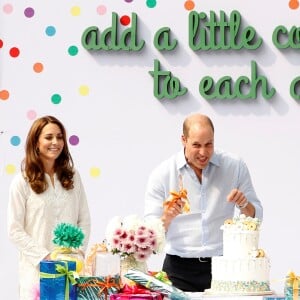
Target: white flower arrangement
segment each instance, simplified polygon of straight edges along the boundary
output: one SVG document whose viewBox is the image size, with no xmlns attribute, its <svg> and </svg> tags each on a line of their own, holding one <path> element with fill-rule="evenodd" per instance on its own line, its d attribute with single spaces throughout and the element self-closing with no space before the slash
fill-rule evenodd
<svg viewBox="0 0 300 300">
<path fill-rule="evenodd" d="M 257 231 L 260 229 L 261 221 L 257 218 L 252 218 L 252 217 L 241 214 L 241 215 L 234 217 L 235 218 L 225 220 L 224 224 L 221 227 L 221 229 L 238 230 L 244 230 L 249 231 L 247 230 L 253 231 Z"/>
</svg>

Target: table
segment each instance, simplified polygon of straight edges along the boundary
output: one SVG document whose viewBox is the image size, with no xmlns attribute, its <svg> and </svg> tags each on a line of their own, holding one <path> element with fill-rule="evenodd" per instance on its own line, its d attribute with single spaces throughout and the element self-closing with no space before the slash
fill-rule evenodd
<svg viewBox="0 0 300 300">
<path fill-rule="evenodd" d="M 226 296 L 222 295 L 210 295 L 203 293 L 187 293 L 191 298 L 193 300 L 231 300 L 279 300 L 283 300 L 285 299 L 284 295 L 273 294 L 265 295 L 249 295 L 245 296 L 237 295 L 230 295 Z"/>
</svg>

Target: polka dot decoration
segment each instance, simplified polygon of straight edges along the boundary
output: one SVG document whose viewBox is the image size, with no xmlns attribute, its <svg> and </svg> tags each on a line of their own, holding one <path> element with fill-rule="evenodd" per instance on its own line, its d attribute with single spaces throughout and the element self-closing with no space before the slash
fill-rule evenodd
<svg viewBox="0 0 300 300">
<path fill-rule="evenodd" d="M 32 120 L 36 119 L 37 115 L 36 111 L 34 110 L 31 110 L 27 111 L 27 115 L 26 113 L 27 119 L 32 121 Z"/>
<path fill-rule="evenodd" d="M 6 174 L 11 175 L 15 174 L 16 173 L 16 169 L 15 165 L 11 164 L 9 164 L 5 166 L 5 170 Z"/>
<path fill-rule="evenodd" d="M 72 16 L 79 16 L 81 13 L 81 8 L 78 6 L 74 6 L 70 9 L 72 10 L 70 11 Z"/>
<path fill-rule="evenodd" d="M 53 94 L 51 98 L 51 102 L 54 104 L 60 104 L 62 100 L 62 98 L 60 94 Z"/>
<path fill-rule="evenodd" d="M 77 46 L 70 46 L 68 49 L 68 54 L 71 56 L 76 56 L 77 55 L 79 51 Z"/>
<path fill-rule="evenodd" d="M 35 12 L 33 8 L 31 7 L 27 7 L 24 11 L 24 13 L 25 17 L 30 18 L 32 18 L 34 16 Z"/>
<path fill-rule="evenodd" d="M 27 59 L 23 53 L 22 48 L 23 46 L 21 42 L 19 45 L 10 44 L 1 37 L 0 38 L 0 54 L 5 55 L 12 59 L 19 59 L 18 62 Z M 18 9 L 21 13 L 21 17 L 26 21 L 31 22 L 32 18 L 38 21 L 41 16 L 39 9 L 33 5 L 24 6 L 19 6 Z M 48 37 L 54 37 L 58 35 L 60 28 L 58 24 L 46 24 L 44 28 L 44 34 Z M 46 66 L 45 62 L 36 60 L 31 62 L 32 70 L 36 74 L 42 74 L 45 70 Z M 2 13 L 6 15 L 15 15 L 17 11 L 14 4 L 8 2 L 1 5 Z M 65 48 L 69 57 L 76 57 L 80 51 L 80 47 L 74 44 L 70 44 Z M 0 93 L 0 102 L 4 102 L 11 99 L 11 91 L 3 86 L 1 86 Z M 83 11 L 81 6 L 73 5 L 69 7 L 69 12 L 72 17 L 80 17 Z M 34 107 L 27 110 L 24 116 L 30 122 L 34 121 L 37 117 L 38 113 Z M 106 15 L 108 11 L 108 6 L 102 3 L 95 6 L 95 13 L 100 16 Z M 62 97 L 61 93 L 53 92 L 50 98 L 50 102 L 56 106 L 62 103 Z M 129 26 L 131 23 L 131 14 L 125 14 L 120 17 L 119 21 L 122 26 Z M 83 84 L 79 86 L 78 91 L 80 96 L 90 96 L 90 87 Z M 10 137 L 10 146 L 15 147 L 19 146 L 22 141 L 20 136 L 15 135 Z M 79 144 L 79 136 L 75 134 L 69 137 L 69 142 L 73 147 Z M 147 8 L 154 8 L 157 4 L 157 0 L 142 0 Z M 90 176 L 95 178 L 100 176 L 100 170 L 97 166 L 90 169 Z M 12 174 L 15 172 L 15 168 L 13 164 L 8 164 L 6 167 L 6 174 Z M 131 6 L 136 0 L 122 0 Z M 15 60 L 9 61 L 12 65 Z M 43 53 L 41 53 L 41 59 L 43 59 Z M 17 39 L 14 43 L 18 43 Z M 52 47 L 50 43 L 48 47 Z M 37 24 L 33 26 L 39 26 Z"/>
<path fill-rule="evenodd" d="M 85 85 L 83 85 L 79 87 L 79 93 L 81 96 L 85 96 L 89 95 L 89 87 Z"/>
<path fill-rule="evenodd" d="M 101 15 L 105 15 L 107 11 L 107 9 L 105 5 L 99 5 L 96 9 L 98 15 L 99 13 L 100 17 Z"/>
<path fill-rule="evenodd" d="M 97 167 L 91 167 L 90 170 L 90 176 L 94 178 L 99 177 L 101 173 L 100 169 Z"/>
<path fill-rule="evenodd" d="M 44 67 L 42 63 L 38 62 L 36 62 L 33 66 L 33 68 L 34 72 L 39 73 L 41 73 L 43 71 Z"/>
<path fill-rule="evenodd" d="M 130 24 L 130 20 L 131 21 L 129 16 L 128 15 L 124 15 L 120 17 L 120 23 L 124 26 L 126 26 Z"/>
<path fill-rule="evenodd" d="M 289 7 L 292 9 L 298 9 L 299 7 L 299 1 L 297 0 L 290 0 L 289 3 Z"/>
<path fill-rule="evenodd" d="M 4 100 L 2 101 L 8 100 L 9 96 L 10 96 L 9 91 L 5 90 L 0 90 L 0 100 Z"/>
<path fill-rule="evenodd" d="M 12 136 L 10 140 L 11 144 L 11 145 L 15 146 L 19 146 L 21 142 L 21 140 L 19 136 Z"/>
<path fill-rule="evenodd" d="M 19 48 L 15 47 L 12 47 L 9 51 L 10 56 L 13 58 L 15 58 L 19 56 L 20 55 L 20 51 Z"/>
<path fill-rule="evenodd" d="M 194 1 L 190 0 L 186 0 L 188 1 L 185 1 L 184 6 L 186 10 L 190 11 L 194 9 L 195 8 L 195 4 Z"/>
<path fill-rule="evenodd" d="M 71 135 L 69 138 L 69 143 L 73 146 L 75 146 L 79 144 L 79 137 L 76 135 Z"/>
<path fill-rule="evenodd" d="M 157 1 L 155 0 L 148 0 L 146 1 L 146 5 L 148 8 L 152 8 L 156 7 L 157 3 Z"/>
<path fill-rule="evenodd" d="M 46 35 L 50 37 L 55 36 L 56 32 L 56 28 L 54 26 L 50 25 L 46 27 L 45 31 Z"/>
<path fill-rule="evenodd" d="M 6 14 L 11 14 L 13 11 L 13 7 L 10 3 L 6 3 L 8 4 L 3 5 L 3 12 Z"/>
</svg>

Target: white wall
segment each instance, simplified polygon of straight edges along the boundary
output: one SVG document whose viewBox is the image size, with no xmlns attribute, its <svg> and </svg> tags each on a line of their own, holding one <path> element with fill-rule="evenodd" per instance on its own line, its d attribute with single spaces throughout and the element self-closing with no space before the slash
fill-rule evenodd
<svg viewBox="0 0 300 300">
<path fill-rule="evenodd" d="M 283 277 L 291 269 L 300 274 L 300 265 L 298 251 L 299 167 L 300 161 L 299 150 L 300 142 L 299 103 L 290 96 L 289 83 L 299 75 L 299 50 L 293 49 L 279 50 L 272 44 L 272 33 L 276 26 L 298 27 L 300 8 L 294 10 L 288 7 L 288 0 L 268 2 L 257 1 L 211 0 L 195 1 L 195 11 L 204 12 L 224 10 L 228 16 L 232 10 L 238 10 L 242 16 L 243 26 L 253 26 L 263 41 L 263 45 L 255 51 L 192 51 L 188 44 L 188 11 L 184 7 L 185 1 L 157 0 L 156 7 L 148 8 L 145 0 L 128 2 L 115 0 L 89 1 L 27 1 L 7 0 L 1 1 L 0 20 L 0 38 L 3 43 L 0 49 L 0 133 L 0 185 L 0 236 L 1 240 L 0 263 L 1 268 L 0 279 L 2 283 L 1 293 L 3 298 L 17 299 L 17 253 L 15 247 L 8 241 L 6 233 L 6 211 L 10 181 L 18 170 L 24 154 L 24 144 L 27 132 L 34 118 L 47 114 L 53 114 L 63 121 L 70 135 L 77 135 L 80 140 L 79 145 L 70 145 L 74 160 L 83 178 L 88 196 L 92 215 L 92 235 L 90 243 L 101 242 L 104 237 L 104 229 L 109 219 L 115 215 L 142 214 L 144 189 L 149 172 L 156 164 L 180 148 L 181 123 L 188 113 L 199 111 L 210 115 L 216 126 L 216 146 L 240 154 L 248 164 L 256 190 L 264 206 L 265 214 L 260 241 L 260 245 L 270 257 L 272 288 L 282 293 Z M 95 25 L 102 31 L 111 25 L 111 12 L 131 16 L 132 11 L 138 15 L 138 35 L 146 43 L 141 52 L 89 52 L 83 48 L 80 41 L 82 32 L 89 26 Z M 250 77 L 251 60 L 257 61 L 260 74 L 267 77 L 270 85 L 277 89 L 276 95 L 267 101 L 262 97 L 259 88 L 257 99 L 243 100 L 220 100 L 208 101 L 202 98 L 198 91 L 198 84 L 203 76 L 209 75 L 216 79 L 228 74 L 235 79 L 242 75 Z M 152 70 L 155 58 L 160 61 L 162 69 L 171 71 L 189 91 L 186 95 L 172 100 L 157 100 L 153 94 L 153 79 L 148 72 Z M 153 46 L 152 41 L 156 31 L 163 26 L 171 27 L 173 38 L 178 39 L 178 47 L 173 51 L 161 53 Z M 151 257 L 149 268 L 155 269 L 160 267 L 161 257 Z M 20 48 L 20 55 L 14 59 L 8 52 L 12 47 Z M 45 68 L 39 73 L 33 72 L 33 65 L 40 61 Z M 73 45 L 78 47 L 79 53 L 74 56 L 68 55 L 68 48 Z M 63 100 L 58 104 L 51 103 L 52 94 L 60 94 Z M 54 26 L 57 33 L 50 37 L 44 32 L 48 26 Z M 34 8 L 34 14 L 30 19 L 23 11 L 28 7 Z M 20 144 L 14 146 L 10 141 L 13 136 L 20 137 Z M 90 92 L 85 96 L 79 91 L 81 86 L 87 86 Z M 101 4 L 107 13 L 98 14 L 97 9 Z M 99 176 L 91 175 L 91 168 L 101 171 Z M 9 98 L 3 101 L 3 91 L 9 91 Z M 128 28 L 120 26 L 120 31 Z"/>
</svg>

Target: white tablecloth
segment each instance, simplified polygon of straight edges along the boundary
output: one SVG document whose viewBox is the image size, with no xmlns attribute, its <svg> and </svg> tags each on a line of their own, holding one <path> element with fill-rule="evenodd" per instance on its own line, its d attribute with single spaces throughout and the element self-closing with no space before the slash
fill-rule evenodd
<svg viewBox="0 0 300 300">
<path fill-rule="evenodd" d="M 283 300 L 286 298 L 282 295 L 273 294 L 263 295 L 249 295 L 245 296 L 237 295 L 230 295 L 226 296 L 222 295 L 209 295 L 205 293 L 187 293 L 191 298 L 193 300 L 201 300 L 205 299 L 210 300 L 230 300 L 228 299 L 237 300 Z"/>
</svg>

